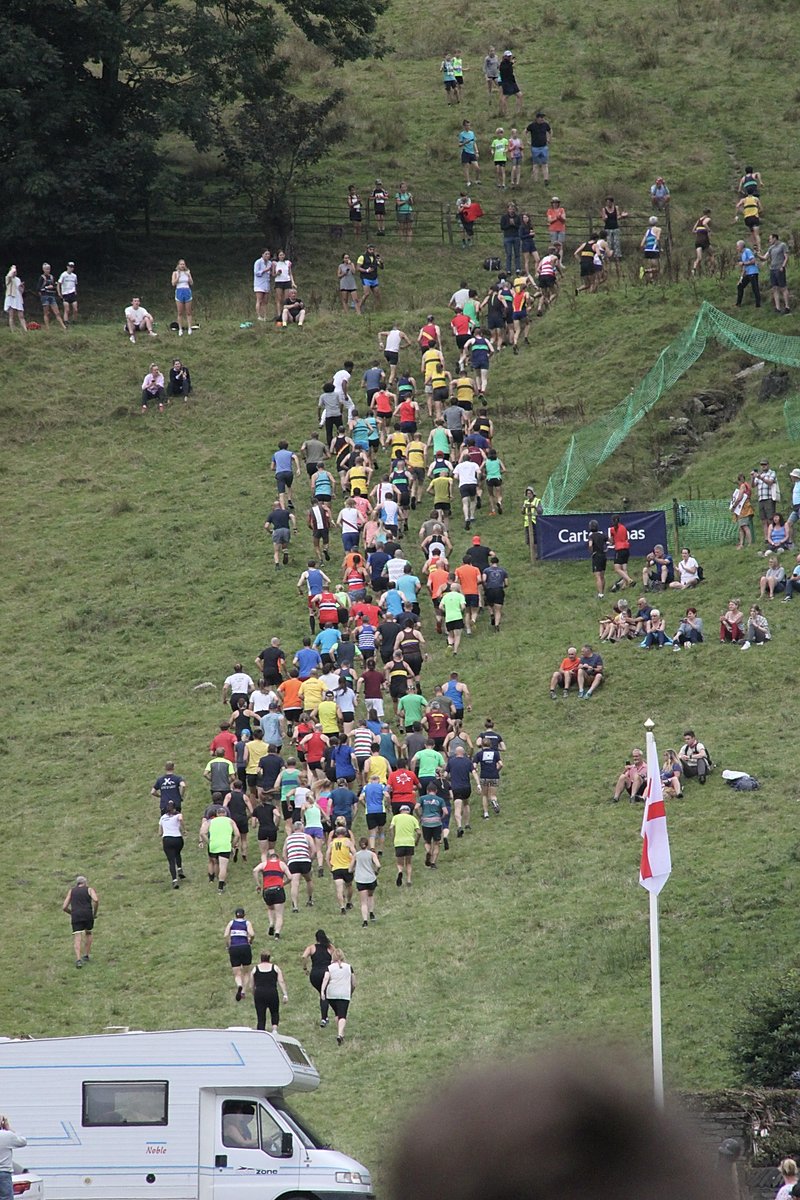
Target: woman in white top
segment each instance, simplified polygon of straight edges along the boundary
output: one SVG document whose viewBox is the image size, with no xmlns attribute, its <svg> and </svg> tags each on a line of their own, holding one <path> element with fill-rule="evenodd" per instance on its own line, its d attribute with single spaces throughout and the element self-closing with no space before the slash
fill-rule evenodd
<svg viewBox="0 0 800 1200">
<path fill-rule="evenodd" d="M 27 333 L 27 326 L 24 314 L 24 286 L 17 274 L 16 266 L 12 265 L 5 277 L 5 294 L 4 309 L 8 315 L 9 328 L 13 330 L 14 316 L 15 312 L 19 324 Z"/>
<path fill-rule="evenodd" d="M 296 287 L 292 269 L 292 262 L 287 259 L 285 252 L 281 250 L 273 263 L 273 279 L 276 317 L 280 317 L 285 303 L 285 295 L 288 290 Z"/>
<path fill-rule="evenodd" d="M 183 335 L 183 329 L 182 320 L 185 321 L 187 335 L 192 333 L 192 293 L 193 281 L 191 272 L 182 258 L 177 264 L 172 274 L 172 285 L 175 289 L 175 298 L 177 313 L 177 320 L 179 337 Z"/>
<path fill-rule="evenodd" d="M 182 852 L 184 845 L 184 822 L 182 813 L 177 811 L 173 802 L 169 801 L 165 812 L 159 819 L 159 832 L 162 839 L 162 847 L 167 858 L 173 889 L 179 889 L 179 879 L 184 879 L 185 875 L 182 866 Z"/>
<path fill-rule="evenodd" d="M 332 960 L 326 972 L 321 989 L 321 997 L 328 1001 L 337 1019 L 337 1044 L 341 1045 L 344 1040 L 344 1034 L 350 1001 L 355 990 L 355 978 L 353 968 L 344 961 L 343 950 L 335 949 L 332 955 Z"/>
</svg>

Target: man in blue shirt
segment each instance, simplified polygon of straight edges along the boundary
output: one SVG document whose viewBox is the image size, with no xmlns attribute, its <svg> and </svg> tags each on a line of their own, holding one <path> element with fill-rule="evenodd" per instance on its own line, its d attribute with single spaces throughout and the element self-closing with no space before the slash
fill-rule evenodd
<svg viewBox="0 0 800 1200">
<path fill-rule="evenodd" d="M 385 828 L 387 819 L 385 798 L 386 788 L 377 775 L 372 775 L 370 779 L 361 792 L 360 799 L 364 802 L 369 843 L 370 849 L 376 850 L 376 845 L 380 856 L 383 852 L 385 837 Z"/>
<path fill-rule="evenodd" d="M 480 782 L 476 767 L 472 759 L 468 757 L 463 746 L 458 746 L 447 762 L 446 768 L 450 781 L 453 797 L 453 806 L 457 829 L 457 837 L 462 838 L 465 827 L 470 830 L 470 799 L 472 792 L 471 782 L 474 777 L 479 788 Z"/>
<path fill-rule="evenodd" d="M 280 440 L 278 449 L 272 456 L 272 466 L 275 476 L 279 503 L 281 507 L 294 508 L 291 489 L 294 479 L 294 472 L 300 470 L 300 463 L 297 455 L 289 449 L 288 442 Z"/>
<path fill-rule="evenodd" d="M 745 289 L 751 287 L 753 294 L 756 308 L 761 307 L 761 301 L 758 263 L 754 251 L 747 246 L 743 240 L 739 240 L 736 244 L 737 253 L 742 271 L 737 287 L 736 307 L 741 307 Z"/>
<path fill-rule="evenodd" d="M 378 549 L 368 554 L 367 561 L 371 577 L 371 584 L 374 591 L 382 591 L 386 589 L 388 585 L 388 581 L 383 574 L 383 570 L 385 566 L 389 561 L 391 556 L 382 549 Z"/>
<path fill-rule="evenodd" d="M 337 628 L 326 627 L 319 632 L 314 640 L 313 645 L 319 652 L 321 656 L 322 665 L 327 669 L 331 669 L 334 665 L 334 652 L 339 640 L 339 634 Z"/>
<path fill-rule="evenodd" d="M 304 637 L 303 646 L 298 650 L 293 659 L 293 664 L 297 667 L 300 681 L 304 681 L 310 677 L 314 669 L 322 667 L 322 660 L 318 651 L 312 647 L 310 637 Z"/>
</svg>

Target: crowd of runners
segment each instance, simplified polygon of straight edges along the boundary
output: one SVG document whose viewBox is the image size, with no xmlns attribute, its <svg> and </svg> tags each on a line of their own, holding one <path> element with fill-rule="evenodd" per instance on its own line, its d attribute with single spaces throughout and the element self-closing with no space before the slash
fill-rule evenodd
<svg viewBox="0 0 800 1200">
<path fill-rule="evenodd" d="M 308 409 L 307 436 L 298 446 L 280 438 L 271 457 L 275 495 L 265 525 L 276 573 L 291 573 L 296 589 L 296 635 L 288 645 L 275 635 L 249 662 L 236 662 L 221 689 L 224 712 L 203 768 L 209 791 L 199 828 L 187 830 L 183 815 L 186 782 L 169 761 L 151 789 L 160 806 L 159 824 L 172 887 L 177 891 L 186 877 L 183 856 L 186 837 L 197 839 L 206 856 L 208 882 L 220 895 L 234 889 L 237 902 L 255 885 L 262 900 L 257 914 L 242 902 L 224 929 L 238 1001 L 252 989 L 261 1029 L 268 1009 L 276 1028 L 291 969 L 266 957 L 253 966 L 253 941 L 264 929 L 272 944 L 294 937 L 293 918 L 304 908 L 322 908 L 326 918 L 372 928 L 380 921 L 379 878 L 403 895 L 416 885 L 415 862 L 432 875 L 478 825 L 500 816 L 500 786 L 507 754 L 503 735 L 490 716 L 476 721 L 470 684 L 470 647 L 501 632 L 509 575 L 492 546 L 491 531 L 503 516 L 504 465 L 496 446 L 498 430 L 486 402 L 488 359 L 474 361 L 476 337 L 440 329 L 431 315 L 412 336 L 394 325 L 379 333 L 375 357 L 357 366 L 347 359 Z M 322 929 L 301 959 L 320 995 L 322 1025 L 328 1023 L 328 1003 L 351 998 L 333 994 L 327 976 L 347 961 Z M 534 525 L 540 502 L 528 488 L 524 518 Z M 433 666 L 435 648 L 451 657 L 444 668 Z M 344 1037 L 345 1010 L 337 1013 L 339 1039 Z"/>
</svg>

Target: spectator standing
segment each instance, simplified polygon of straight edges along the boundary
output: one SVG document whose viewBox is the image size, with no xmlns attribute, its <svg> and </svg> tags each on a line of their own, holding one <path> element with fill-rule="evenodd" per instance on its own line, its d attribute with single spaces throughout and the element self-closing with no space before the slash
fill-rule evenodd
<svg viewBox="0 0 800 1200">
<path fill-rule="evenodd" d="M 337 276 L 339 295 L 343 310 L 347 312 L 352 303 L 355 308 L 356 312 L 360 314 L 360 300 L 357 293 L 357 286 L 355 274 L 355 267 L 349 255 L 345 253 L 337 269 Z"/>
<path fill-rule="evenodd" d="M 667 212 L 670 201 L 670 191 L 663 177 L 657 177 L 654 184 L 650 188 L 650 199 L 652 207 L 659 212 Z"/>
<path fill-rule="evenodd" d="M 13 330 L 15 313 L 20 328 L 27 332 L 27 323 L 24 316 L 24 284 L 18 277 L 16 265 L 11 265 L 5 277 L 5 291 L 4 310 L 7 314 L 9 329 Z"/>
<path fill-rule="evenodd" d="M 737 523 L 738 533 L 737 549 L 743 549 L 745 545 L 752 545 L 752 519 L 754 512 L 751 499 L 752 493 L 752 486 L 747 481 L 745 475 L 740 473 L 729 504 L 732 518 Z"/>
<path fill-rule="evenodd" d="M 500 63 L 500 59 L 496 52 L 495 47 L 490 46 L 484 60 L 483 71 L 487 87 L 487 91 L 490 101 L 495 90 L 499 89 L 500 83 L 499 69 Z"/>
<path fill-rule="evenodd" d="M 59 277 L 57 283 L 58 295 L 63 305 L 63 317 L 66 325 L 70 324 L 70 318 L 75 321 L 78 315 L 77 276 L 74 262 L 70 261 Z"/>
<path fill-rule="evenodd" d="M 491 149 L 496 175 L 496 187 L 506 189 L 506 170 L 509 141 L 505 135 L 503 127 L 497 127 L 494 138 L 491 143 Z"/>
<path fill-rule="evenodd" d="M 264 323 L 267 319 L 267 298 L 272 289 L 272 284 L 274 272 L 274 267 L 270 250 L 266 248 L 255 262 L 253 268 L 253 288 L 255 296 L 255 305 L 257 320 Z"/>
<path fill-rule="evenodd" d="M 566 212 L 558 196 L 552 196 L 550 205 L 546 212 L 546 217 L 548 228 L 549 242 L 551 246 L 558 245 L 563 249 L 566 238 Z"/>
<path fill-rule="evenodd" d="M 530 134 L 531 152 L 531 180 L 537 183 L 541 169 L 542 180 L 546 184 L 549 179 L 549 150 L 552 133 L 551 125 L 546 120 L 544 111 L 537 111 L 534 119 L 525 129 Z"/>
<path fill-rule="evenodd" d="M 410 242 L 413 237 L 414 207 L 414 198 L 406 181 L 402 180 L 399 185 L 399 189 L 395 195 L 395 206 L 400 236 L 406 242 Z"/>
<path fill-rule="evenodd" d="M 45 262 L 42 266 L 42 272 L 39 279 L 38 288 L 42 309 L 45 328 L 49 328 L 51 313 L 55 318 L 62 329 L 66 330 L 66 326 L 63 321 L 58 307 L 58 296 L 56 279 L 52 273 L 50 264 Z"/>
<path fill-rule="evenodd" d="M 786 277 L 786 270 L 788 262 L 789 252 L 787 244 L 781 239 L 779 233 L 773 232 L 769 236 L 767 249 L 765 255 L 760 255 L 761 260 L 769 262 L 769 281 L 772 293 L 773 304 L 777 313 L 785 315 L 790 314 L 789 301 L 789 293 Z"/>
<path fill-rule="evenodd" d="M 758 516 L 762 523 L 764 541 L 769 543 L 770 537 L 770 527 L 776 511 L 776 504 L 779 497 L 779 491 L 776 472 L 769 465 L 768 459 L 762 459 L 759 465 L 759 469 L 751 471 L 751 482 L 756 491 L 756 495 L 758 506 Z"/>
<path fill-rule="evenodd" d="M 521 269 L 521 245 L 520 240 L 521 220 L 516 205 L 509 203 L 506 208 L 506 212 L 500 217 L 500 228 L 502 232 L 506 266 L 506 272 L 510 274 L 513 260 L 513 269 L 518 273 Z"/>
<path fill-rule="evenodd" d="M 741 272 L 737 285 L 736 307 L 741 307 L 745 291 L 749 286 L 752 291 L 756 309 L 761 306 L 759 267 L 754 250 L 746 246 L 744 241 L 740 239 L 735 243 Z"/>
<path fill-rule="evenodd" d="M 27 1144 L 27 1139 L 13 1131 L 10 1127 L 9 1118 L 5 1115 L 0 1115 L 0 1200 L 14 1200 L 13 1179 L 13 1150 L 24 1148 Z"/>
<path fill-rule="evenodd" d="M 282 318 L 282 313 L 285 307 L 289 291 L 296 289 L 296 283 L 293 274 L 293 265 L 291 260 L 287 259 L 285 252 L 281 249 L 273 263 L 272 275 L 276 318 Z"/>
<path fill-rule="evenodd" d="M 500 109 L 501 115 L 505 116 L 509 97 L 516 96 L 516 112 L 522 112 L 522 93 L 515 76 L 515 62 L 513 52 L 509 50 L 505 50 L 498 67 L 501 94 L 500 101 Z"/>
<path fill-rule="evenodd" d="M 175 299 L 177 315 L 178 332 L 179 336 L 183 336 L 185 322 L 187 336 L 192 334 L 192 296 L 193 282 L 192 275 L 184 259 L 180 259 L 172 273 L 171 279 L 172 285 L 175 290 Z"/>
<path fill-rule="evenodd" d="M 78 875 L 74 885 L 68 892 L 62 904 L 62 910 L 71 917 L 71 923 L 76 967 L 80 968 L 90 961 L 94 925 L 99 907 L 99 898 L 94 889 L 89 886 L 86 876 Z"/>
<path fill-rule="evenodd" d="M 372 205 L 377 227 L 377 236 L 381 237 L 385 237 L 385 220 L 386 204 L 390 196 L 382 183 L 381 179 L 376 178 L 374 187 L 372 193 Z"/>
<path fill-rule="evenodd" d="M 478 161 L 479 155 L 476 136 L 472 124 L 469 120 L 464 120 L 458 138 L 461 160 L 464 170 L 466 186 L 470 187 L 472 183 L 471 172 L 475 175 L 474 181 L 477 185 L 480 181 L 480 166 Z"/>
</svg>

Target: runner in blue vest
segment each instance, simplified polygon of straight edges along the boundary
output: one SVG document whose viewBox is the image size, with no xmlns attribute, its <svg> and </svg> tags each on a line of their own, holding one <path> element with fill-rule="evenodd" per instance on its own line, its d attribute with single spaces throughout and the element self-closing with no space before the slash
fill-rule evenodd
<svg viewBox="0 0 800 1200">
<path fill-rule="evenodd" d="M 246 918 L 245 910 L 240 907 L 235 910 L 235 916 L 227 925 L 224 934 L 230 962 L 237 988 L 235 999 L 241 1001 L 246 985 L 247 976 L 245 968 L 249 968 L 252 963 L 252 945 L 255 935 L 252 924 Z"/>
</svg>

